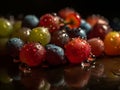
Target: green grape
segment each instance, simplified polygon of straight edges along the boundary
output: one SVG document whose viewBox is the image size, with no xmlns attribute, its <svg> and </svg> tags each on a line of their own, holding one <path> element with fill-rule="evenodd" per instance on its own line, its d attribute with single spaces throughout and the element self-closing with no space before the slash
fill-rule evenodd
<svg viewBox="0 0 120 90">
<path fill-rule="evenodd" d="M 28 41 L 33 42 L 38 42 L 42 44 L 43 46 L 49 43 L 51 39 L 51 36 L 47 28 L 41 27 L 36 27 L 35 29 L 34 27 L 30 33 L 28 40 Z"/>
<path fill-rule="evenodd" d="M 9 36 L 12 32 L 13 31 L 13 27 L 11 23 L 6 19 L 2 18 L 0 18 L 0 37 L 9 37 Z"/>
<path fill-rule="evenodd" d="M 25 42 L 29 41 L 28 40 L 28 37 L 30 34 L 31 29 L 29 28 L 27 28 L 23 27 L 19 29 L 14 31 L 11 35 L 11 37 L 16 37 L 21 39 Z"/>
<path fill-rule="evenodd" d="M 0 38 L 0 56 L 6 55 L 7 53 L 6 49 L 6 45 L 9 39 L 10 38 Z"/>
</svg>

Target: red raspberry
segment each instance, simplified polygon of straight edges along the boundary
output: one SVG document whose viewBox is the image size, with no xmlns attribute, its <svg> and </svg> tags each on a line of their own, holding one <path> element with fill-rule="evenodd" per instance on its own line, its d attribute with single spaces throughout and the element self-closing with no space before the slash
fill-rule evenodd
<svg viewBox="0 0 120 90">
<path fill-rule="evenodd" d="M 54 16 L 51 14 L 46 14 L 42 16 L 41 16 L 39 24 L 39 26 L 43 26 L 47 28 L 48 28 L 51 33 L 59 29 L 60 25 L 59 24 L 59 17 L 55 16 Z"/>
<path fill-rule="evenodd" d="M 65 45 L 65 54 L 67 57 L 70 63 L 74 64 L 78 64 L 85 60 L 89 58 L 91 52 L 91 48 L 89 44 L 86 40 L 79 38 L 75 38 L 73 39 Z"/>
</svg>

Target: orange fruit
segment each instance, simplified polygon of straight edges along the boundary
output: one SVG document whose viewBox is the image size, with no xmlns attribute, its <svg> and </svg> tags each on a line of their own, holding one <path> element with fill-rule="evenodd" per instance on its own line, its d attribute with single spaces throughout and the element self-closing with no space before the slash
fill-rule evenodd
<svg viewBox="0 0 120 90">
<path fill-rule="evenodd" d="M 120 55 L 120 33 L 116 31 L 112 31 L 110 32 L 105 36 L 104 43 L 104 49 L 106 54 L 109 55 Z"/>
</svg>

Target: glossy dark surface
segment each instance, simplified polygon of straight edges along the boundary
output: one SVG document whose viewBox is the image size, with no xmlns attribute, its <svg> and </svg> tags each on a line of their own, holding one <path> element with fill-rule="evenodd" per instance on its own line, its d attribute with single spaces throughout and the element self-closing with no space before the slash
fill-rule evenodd
<svg viewBox="0 0 120 90">
<path fill-rule="evenodd" d="M 120 90 L 120 57 L 108 57 L 107 56 L 100 58 L 96 59 L 96 63 L 94 68 L 94 66 L 88 70 L 86 69 L 81 68 L 81 66 L 80 65 L 74 66 L 64 66 L 53 68 L 44 68 L 44 69 L 40 67 L 32 68 L 32 69 L 31 73 L 27 74 L 25 74 L 18 69 L 18 64 L 13 62 L 12 58 L 8 57 L 4 58 L 2 57 L 0 61 L 0 90 Z"/>
</svg>

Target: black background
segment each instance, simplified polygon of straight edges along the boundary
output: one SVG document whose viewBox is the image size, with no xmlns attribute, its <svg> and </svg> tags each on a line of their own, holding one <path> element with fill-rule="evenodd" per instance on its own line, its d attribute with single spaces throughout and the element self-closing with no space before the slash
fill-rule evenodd
<svg viewBox="0 0 120 90">
<path fill-rule="evenodd" d="M 0 4 L 0 14 L 3 15 L 11 14 L 15 15 L 22 14 L 30 14 L 43 15 L 41 14 L 52 12 L 56 12 L 61 9 L 66 7 L 70 7 L 73 8 L 80 13 L 83 17 L 86 16 L 93 14 L 99 14 L 104 16 L 108 18 L 117 17 L 119 17 L 120 15 L 120 9 L 118 4 L 117 6 L 117 2 L 119 4 L 118 2 L 110 1 L 106 0 L 108 1 L 100 1 L 96 0 L 92 1 L 88 0 L 2 0 Z"/>
</svg>

